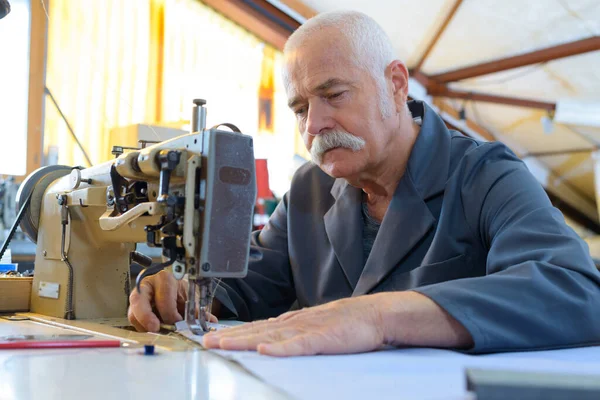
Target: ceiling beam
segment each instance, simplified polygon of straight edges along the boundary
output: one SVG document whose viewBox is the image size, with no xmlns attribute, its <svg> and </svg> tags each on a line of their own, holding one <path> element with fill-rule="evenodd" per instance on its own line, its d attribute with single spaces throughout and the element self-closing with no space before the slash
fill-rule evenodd
<svg viewBox="0 0 600 400">
<path fill-rule="evenodd" d="M 202 0 L 202 2 L 236 23 L 254 34 L 260 39 L 272 45 L 279 50 L 283 50 L 285 43 L 292 32 L 300 26 L 298 22 L 270 3 L 266 0 Z"/>
<path fill-rule="evenodd" d="M 448 14 L 435 34 L 425 50 L 418 61 L 413 68 L 411 69 L 415 71 L 419 71 L 426 60 L 430 53 L 437 43 L 457 11 L 463 0 L 456 0 Z"/>
<path fill-rule="evenodd" d="M 514 106 L 540 109 L 552 112 L 557 108 L 555 103 L 513 97 L 509 97 L 483 93 L 460 91 L 450 89 L 444 85 L 431 85 L 428 89 L 428 93 L 432 96 L 469 100 Z"/>
<path fill-rule="evenodd" d="M 305 4 L 300 0 L 266 0 L 272 3 L 273 2 L 279 2 L 293 10 L 295 12 L 299 14 L 306 19 L 309 19 L 317 15 L 317 12 L 313 9 Z"/>
<path fill-rule="evenodd" d="M 440 83 L 445 83 L 458 81 L 521 67 L 550 61 L 594 51 L 600 50 L 600 35 L 588 38 L 547 48 L 538 50 L 528 53 L 496 60 L 467 67 L 431 76 L 430 78 Z"/>
<path fill-rule="evenodd" d="M 274 23 L 287 31 L 288 35 L 292 33 L 302 24 L 283 10 L 267 0 L 236 0 L 246 6 L 250 10 L 252 10 L 259 14 L 266 20 Z"/>
</svg>

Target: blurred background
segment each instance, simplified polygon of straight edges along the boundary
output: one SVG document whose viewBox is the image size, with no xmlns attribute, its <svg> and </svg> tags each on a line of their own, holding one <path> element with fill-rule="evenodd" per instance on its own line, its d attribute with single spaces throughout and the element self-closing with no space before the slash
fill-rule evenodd
<svg viewBox="0 0 600 400">
<path fill-rule="evenodd" d="M 259 196 L 256 207 L 255 227 L 261 227 L 289 186 L 295 170 L 309 158 L 296 127 L 294 114 L 289 110 L 281 78 L 282 49 L 287 37 L 307 19 L 319 12 L 340 9 L 356 9 L 376 18 L 392 39 L 398 56 L 411 70 L 410 97 L 426 101 L 439 111 L 448 126 L 481 140 L 501 140 L 523 159 L 572 227 L 589 243 L 593 257 L 600 259 L 600 226 L 597 201 L 600 188 L 600 169 L 597 165 L 600 136 L 600 8 L 599 0 L 533 0 L 525 3 L 515 0 L 395 0 L 10 0 L 11 12 L 0 21 L 0 239 L 4 238 L 17 213 L 14 198 L 20 182 L 38 167 L 55 164 L 86 167 L 116 157 L 111 152 L 113 145 L 138 146 L 139 141 L 160 141 L 189 131 L 193 98 L 207 99 L 207 126 L 230 122 L 255 139 Z M 12 257 L 22 270 L 30 267 L 36 250 L 21 236 L 12 247 Z"/>
</svg>

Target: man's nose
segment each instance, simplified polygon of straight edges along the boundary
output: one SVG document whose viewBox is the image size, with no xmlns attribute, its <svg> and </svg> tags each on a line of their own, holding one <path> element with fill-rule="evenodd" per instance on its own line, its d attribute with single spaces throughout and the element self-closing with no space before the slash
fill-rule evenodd
<svg viewBox="0 0 600 400">
<path fill-rule="evenodd" d="M 315 136 L 322 133 L 332 129 L 335 127 L 335 121 L 325 107 L 314 105 L 309 108 L 307 117 L 306 130 L 310 135 Z"/>
</svg>

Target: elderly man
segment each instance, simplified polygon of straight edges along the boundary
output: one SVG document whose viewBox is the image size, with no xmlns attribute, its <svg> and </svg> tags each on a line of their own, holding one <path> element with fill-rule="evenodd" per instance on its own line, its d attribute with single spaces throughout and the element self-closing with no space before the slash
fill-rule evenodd
<svg viewBox="0 0 600 400">
<path fill-rule="evenodd" d="M 257 350 L 274 356 L 359 352 L 377 349 L 385 345 L 446 347 L 481 352 L 545 348 L 593 343 L 600 340 L 600 278 L 585 245 L 568 226 L 523 163 L 502 143 L 481 143 L 448 130 L 438 115 L 423 102 L 408 102 L 408 71 L 403 63 L 394 59 L 391 43 L 379 26 L 369 17 L 355 12 L 322 13 L 301 26 L 286 43 L 284 77 L 289 103 L 314 162 L 298 169 L 291 186 L 264 229 L 253 233 L 248 276 L 242 280 L 223 280 L 214 314 L 258 322 L 205 335 L 204 344 L 210 348 Z M 159 317 L 170 324 L 182 318 L 178 311 L 185 299 L 185 282 L 176 282 L 170 273 L 164 272 L 143 281 L 141 293 L 132 293 L 129 320 L 140 330 L 158 331 Z M 159 316 L 152 313 L 151 301 L 155 302 Z M 295 301 L 301 310 L 288 311 Z"/>
</svg>

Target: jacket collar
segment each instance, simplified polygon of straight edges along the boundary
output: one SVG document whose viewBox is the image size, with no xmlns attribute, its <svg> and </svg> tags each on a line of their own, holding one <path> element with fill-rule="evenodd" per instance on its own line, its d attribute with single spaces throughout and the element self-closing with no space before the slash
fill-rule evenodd
<svg viewBox="0 0 600 400">
<path fill-rule="evenodd" d="M 353 296 L 368 293 L 400 263 L 435 224 L 435 219 L 426 205 L 427 200 L 443 191 L 448 177 L 451 135 L 442 120 L 429 106 L 422 102 L 414 101 L 408 104 L 414 119 L 421 122 L 421 129 L 412 150 L 405 173 L 399 183 L 389 206 L 366 264 L 362 252 L 362 230 L 363 224 L 361 211 L 362 191 L 351 186 L 344 179 L 336 179 L 330 192 L 336 201 L 324 217 L 325 228 L 335 253 L 349 283 L 354 289 Z"/>
</svg>

